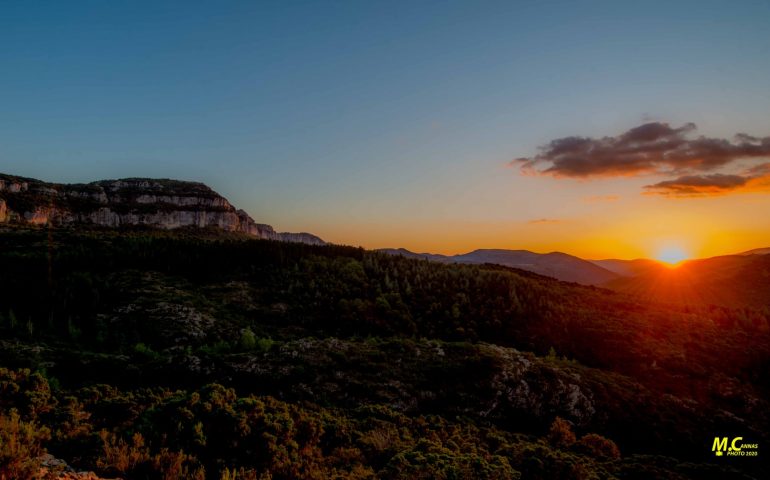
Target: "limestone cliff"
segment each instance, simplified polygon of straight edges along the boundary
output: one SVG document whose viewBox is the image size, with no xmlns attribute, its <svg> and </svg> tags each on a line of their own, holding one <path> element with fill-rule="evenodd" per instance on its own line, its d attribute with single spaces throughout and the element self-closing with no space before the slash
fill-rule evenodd
<svg viewBox="0 0 770 480">
<path fill-rule="evenodd" d="M 214 227 L 231 232 L 239 232 L 266 239 L 314 244 L 324 244 L 323 240 L 311 234 L 277 232 L 269 225 L 256 223 L 245 211 L 236 209 L 223 197 L 202 183 L 162 179 L 135 178 L 99 181 L 86 184 L 55 184 L 33 179 L 0 174 L 0 223 L 13 223 L 62 226 L 75 225 L 95 225 L 109 227 L 132 226 L 141 225 L 166 229 L 185 227 Z"/>
</svg>

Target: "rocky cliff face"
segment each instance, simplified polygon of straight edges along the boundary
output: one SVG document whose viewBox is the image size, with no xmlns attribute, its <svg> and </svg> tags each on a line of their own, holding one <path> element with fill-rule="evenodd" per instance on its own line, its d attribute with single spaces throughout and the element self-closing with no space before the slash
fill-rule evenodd
<svg viewBox="0 0 770 480">
<path fill-rule="evenodd" d="M 54 184 L 32 179 L 0 174 L 0 223 L 13 223 L 63 226 L 80 224 L 113 227 L 143 225 L 159 228 L 170 229 L 185 227 L 214 227 L 231 232 L 239 232 L 265 239 L 313 244 L 324 244 L 323 240 L 309 233 L 287 233 L 277 232 L 269 225 L 256 223 L 245 211 L 236 209 L 223 197 L 202 183 L 160 179 L 137 178 L 99 181 L 87 184 Z"/>
</svg>

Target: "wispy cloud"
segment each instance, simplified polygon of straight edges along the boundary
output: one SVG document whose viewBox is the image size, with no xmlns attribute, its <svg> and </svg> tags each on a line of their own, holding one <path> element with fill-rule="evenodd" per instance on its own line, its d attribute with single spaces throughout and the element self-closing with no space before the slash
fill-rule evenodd
<svg viewBox="0 0 770 480">
<path fill-rule="evenodd" d="M 715 174 L 683 176 L 673 180 L 664 181 L 645 186 L 646 194 L 673 197 L 693 197 L 718 196 L 733 193 L 770 192 L 770 164 L 763 164 L 749 169 L 744 175 Z"/>
<path fill-rule="evenodd" d="M 753 161 L 770 158 L 770 137 L 756 137 L 739 132 L 733 140 L 693 135 L 697 129 L 695 123 L 688 123 L 677 128 L 671 127 L 668 123 L 651 122 L 631 129 L 619 135 L 597 138 L 572 136 L 553 140 L 540 148 L 540 153 L 532 157 L 519 158 L 511 161 L 511 165 L 520 167 L 521 173 L 527 175 L 587 179 L 593 178 L 676 175 L 675 179 L 664 181 L 645 187 L 648 193 L 694 196 L 725 193 L 742 189 L 761 177 L 770 174 L 770 162 L 754 166 L 743 172 L 715 173 L 722 169 L 734 169 L 739 160 Z"/>
<path fill-rule="evenodd" d="M 699 175 L 683 176 L 676 179 L 659 182 L 655 184 L 645 186 L 647 193 L 671 196 L 690 196 L 721 195 L 744 187 L 747 183 L 748 179 L 739 175 L 711 174 L 713 175 Z"/>
<path fill-rule="evenodd" d="M 560 223 L 563 221 L 559 219 L 544 218 L 540 218 L 538 219 L 534 219 L 529 221 L 528 223 L 531 224 L 553 224 Z"/>
<path fill-rule="evenodd" d="M 753 166 L 745 170 L 744 174 L 748 176 L 755 177 L 759 177 L 770 176 L 770 162 L 766 162 L 768 163 L 764 163 L 757 165 Z"/>
</svg>

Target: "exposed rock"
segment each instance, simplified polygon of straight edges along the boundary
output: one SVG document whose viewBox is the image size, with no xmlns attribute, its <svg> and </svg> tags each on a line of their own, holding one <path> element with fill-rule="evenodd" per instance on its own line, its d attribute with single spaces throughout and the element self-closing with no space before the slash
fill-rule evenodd
<svg viewBox="0 0 770 480">
<path fill-rule="evenodd" d="M 84 471 L 77 471 L 70 466 L 63 460 L 57 458 L 50 454 L 45 454 L 38 458 L 39 466 L 38 475 L 34 478 L 45 479 L 68 480 L 106 480 L 92 472 Z"/>
<path fill-rule="evenodd" d="M 54 184 L 32 179 L 0 174 L 0 223 L 10 222 L 37 225 L 95 225 L 107 227 L 136 226 L 140 225 L 166 229 L 185 227 L 214 227 L 230 232 L 239 232 L 265 239 L 321 245 L 326 243 L 316 236 L 306 233 L 278 233 L 269 225 L 256 223 L 244 210 L 238 210 L 223 197 L 202 183 L 162 179 L 135 178 L 99 181 L 87 184 Z"/>
</svg>

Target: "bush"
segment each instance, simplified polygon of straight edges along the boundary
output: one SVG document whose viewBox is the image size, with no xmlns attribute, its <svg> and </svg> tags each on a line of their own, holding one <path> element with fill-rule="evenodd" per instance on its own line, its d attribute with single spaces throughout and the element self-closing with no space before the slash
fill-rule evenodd
<svg viewBox="0 0 770 480">
<path fill-rule="evenodd" d="M 591 433 L 582 437 L 578 443 L 581 450 L 585 451 L 590 455 L 600 458 L 615 459 L 620 458 L 620 452 L 616 444 L 611 440 L 597 434 Z"/>
<path fill-rule="evenodd" d="M 250 328 L 246 328 L 241 331 L 241 336 L 239 341 L 239 345 L 241 349 L 249 351 L 254 349 L 257 344 L 257 340 L 255 334 Z"/>
<path fill-rule="evenodd" d="M 20 480 L 31 479 L 37 474 L 38 468 L 36 458 L 45 453 L 42 443 L 50 439 L 50 431 L 46 427 L 42 427 L 33 422 L 23 422 L 15 409 L 8 414 L 0 414 L 0 480 Z"/>
</svg>

